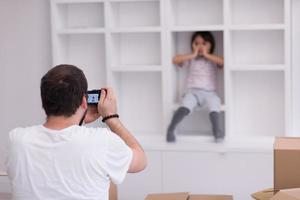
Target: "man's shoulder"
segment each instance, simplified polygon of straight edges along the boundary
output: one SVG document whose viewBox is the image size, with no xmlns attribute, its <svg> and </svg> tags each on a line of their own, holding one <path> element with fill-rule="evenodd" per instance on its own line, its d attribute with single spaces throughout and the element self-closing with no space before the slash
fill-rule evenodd
<svg viewBox="0 0 300 200">
<path fill-rule="evenodd" d="M 32 133 L 32 132 L 37 130 L 39 126 L 40 125 L 33 125 L 35 126 L 22 127 L 18 127 L 13 129 L 9 132 L 9 136 L 10 140 L 14 140 L 16 139 L 25 137 L 27 134 Z"/>
</svg>

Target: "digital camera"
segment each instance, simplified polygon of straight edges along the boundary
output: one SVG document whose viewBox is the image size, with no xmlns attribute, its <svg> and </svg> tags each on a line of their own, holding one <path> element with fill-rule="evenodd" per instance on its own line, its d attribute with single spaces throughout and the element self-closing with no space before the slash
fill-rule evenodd
<svg viewBox="0 0 300 200">
<path fill-rule="evenodd" d="M 87 92 L 87 103 L 90 105 L 97 105 L 100 99 L 101 91 L 102 90 L 91 90 Z"/>
</svg>

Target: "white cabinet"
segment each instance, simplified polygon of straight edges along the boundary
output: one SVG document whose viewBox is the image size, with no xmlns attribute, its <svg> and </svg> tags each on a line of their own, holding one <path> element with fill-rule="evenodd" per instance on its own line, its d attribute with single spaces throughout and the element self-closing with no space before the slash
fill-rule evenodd
<svg viewBox="0 0 300 200">
<path fill-rule="evenodd" d="M 223 154 L 211 152 L 167 152 L 163 154 L 163 184 L 164 192 L 170 192 L 187 191 L 191 193 L 206 194 L 232 194 L 236 200 L 251 200 L 250 194 L 263 188 L 272 187 L 273 178 L 272 165 L 272 154 L 270 153 L 263 154 L 247 153 L 242 153 L 232 152 Z"/>
<path fill-rule="evenodd" d="M 290 0 L 156 0 L 51 0 L 52 37 L 53 49 L 53 64 L 68 63 L 80 66 L 86 73 L 89 83 L 89 89 L 110 85 L 115 89 L 118 96 L 119 110 L 121 118 L 131 131 L 137 136 L 158 137 L 164 140 L 167 127 L 175 110 L 179 106 L 181 97 L 184 92 L 185 78 L 187 73 L 186 69 L 180 69 L 172 64 L 172 58 L 175 54 L 191 52 L 190 37 L 194 31 L 211 31 L 216 41 L 216 55 L 224 56 L 225 64 L 224 69 L 218 71 L 218 87 L 217 92 L 222 99 L 223 118 L 227 141 L 238 140 L 246 142 L 251 138 L 258 141 L 262 138 L 267 138 L 271 141 L 274 136 L 290 135 L 290 103 L 291 99 L 290 72 L 291 63 L 290 56 Z M 179 126 L 179 143 L 182 138 L 202 137 L 212 136 L 207 109 L 197 109 L 194 113 L 186 118 Z"/>
<path fill-rule="evenodd" d="M 137 174 L 127 174 L 125 181 L 120 185 L 118 187 L 118 198 L 121 200 L 141 200 L 145 199 L 146 195 L 150 193 L 159 193 L 163 192 L 162 189 L 162 181 L 161 177 L 162 173 L 162 153 L 158 151 L 146 151 L 147 158 L 148 162 L 148 164 L 147 168 L 143 171 Z"/>
</svg>

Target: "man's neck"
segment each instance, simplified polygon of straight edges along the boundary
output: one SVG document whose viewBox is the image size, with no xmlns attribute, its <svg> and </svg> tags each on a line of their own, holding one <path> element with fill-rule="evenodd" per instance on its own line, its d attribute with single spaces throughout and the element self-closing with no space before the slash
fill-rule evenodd
<svg viewBox="0 0 300 200">
<path fill-rule="evenodd" d="M 80 120 L 78 117 L 74 116 L 69 117 L 61 116 L 49 116 L 44 124 L 44 127 L 55 130 L 60 130 L 69 127 L 73 125 L 78 125 Z"/>
</svg>

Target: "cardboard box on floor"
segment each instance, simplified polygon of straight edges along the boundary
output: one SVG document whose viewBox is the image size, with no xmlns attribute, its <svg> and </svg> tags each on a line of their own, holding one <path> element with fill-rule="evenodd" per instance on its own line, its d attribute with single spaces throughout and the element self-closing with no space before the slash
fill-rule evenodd
<svg viewBox="0 0 300 200">
<path fill-rule="evenodd" d="M 275 196 L 270 199 L 271 200 L 300 200 L 300 188 L 295 188 L 297 189 L 290 189 L 282 190 L 277 193 L 276 194 Z"/>
<path fill-rule="evenodd" d="M 188 199 L 189 200 L 233 200 L 233 197 L 230 195 L 190 195 Z"/>
<path fill-rule="evenodd" d="M 189 193 L 185 192 L 181 193 L 175 193 L 157 194 L 150 194 L 144 199 L 147 200 L 233 200 L 233 197 L 229 195 L 189 195 Z"/>
<path fill-rule="evenodd" d="M 278 191 L 283 189 L 300 188 L 300 137 L 280 137 L 275 139 L 274 150 L 274 189 Z"/>
<path fill-rule="evenodd" d="M 255 193 L 251 195 L 254 199 L 259 200 L 300 200 L 300 188 L 295 188 L 297 189 L 290 189 L 282 190 L 276 193 L 273 189 L 268 189 L 258 192 Z"/>
</svg>

